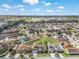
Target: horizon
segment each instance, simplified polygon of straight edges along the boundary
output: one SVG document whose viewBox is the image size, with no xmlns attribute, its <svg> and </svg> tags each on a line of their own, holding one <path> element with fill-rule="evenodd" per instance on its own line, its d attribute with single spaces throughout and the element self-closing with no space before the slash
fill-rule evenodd
<svg viewBox="0 0 79 59">
<path fill-rule="evenodd" d="M 70 16 L 75 16 L 79 17 L 79 15 L 0 15 L 1 16 L 26 16 L 27 17 L 34 16 L 38 17 L 37 16 L 47 17 L 45 16 L 50 17 L 58 16 L 57 17 L 59 16 L 63 17 L 67 16 L 72 17 Z"/>
</svg>

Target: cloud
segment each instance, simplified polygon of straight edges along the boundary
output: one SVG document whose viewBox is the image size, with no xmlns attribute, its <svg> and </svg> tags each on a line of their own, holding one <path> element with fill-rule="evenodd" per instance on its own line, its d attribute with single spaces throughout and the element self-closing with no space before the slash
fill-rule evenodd
<svg viewBox="0 0 79 59">
<path fill-rule="evenodd" d="M 0 12 L 2 10 L 0 7 Z"/>
<path fill-rule="evenodd" d="M 11 12 L 11 14 L 16 14 L 16 12 Z"/>
<path fill-rule="evenodd" d="M 61 10 L 56 10 L 57 12 L 61 12 Z"/>
<path fill-rule="evenodd" d="M 16 8 L 25 7 L 22 5 L 15 5 L 17 6 L 13 6 Z"/>
<path fill-rule="evenodd" d="M 9 9 L 12 8 L 12 7 L 7 4 L 3 4 L 2 6 Z"/>
<path fill-rule="evenodd" d="M 20 8 L 20 11 L 25 11 L 25 9 L 24 8 Z"/>
<path fill-rule="evenodd" d="M 47 9 L 46 11 L 49 13 L 53 13 L 54 11 L 55 10 L 51 10 Z"/>
<path fill-rule="evenodd" d="M 9 11 L 9 9 L 5 9 L 4 11 Z"/>
<path fill-rule="evenodd" d="M 40 2 L 38 1 L 40 0 L 23 0 L 24 3 L 29 3 L 30 5 L 34 5 Z"/>
<path fill-rule="evenodd" d="M 64 6 L 59 6 L 58 8 L 63 10 L 64 8 Z"/>
<path fill-rule="evenodd" d="M 44 6 L 46 6 L 53 5 L 49 2 L 47 3 L 45 3 Z"/>
<path fill-rule="evenodd" d="M 73 15 L 77 15 L 77 12 L 73 12 Z"/>
<path fill-rule="evenodd" d="M 37 12 L 41 10 L 38 8 L 34 10 L 37 11 Z"/>
</svg>

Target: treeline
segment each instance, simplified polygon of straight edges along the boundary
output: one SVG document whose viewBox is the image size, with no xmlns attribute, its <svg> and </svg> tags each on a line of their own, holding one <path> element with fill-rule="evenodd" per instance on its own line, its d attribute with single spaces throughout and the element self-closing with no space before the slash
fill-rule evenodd
<svg viewBox="0 0 79 59">
<path fill-rule="evenodd" d="M 1 32 L 6 29 L 10 28 L 14 26 L 16 26 L 20 23 L 24 22 L 24 20 L 21 20 L 11 21 L 10 20 L 5 22 L 4 23 L 1 27 L 0 25 L 0 32 Z"/>
</svg>

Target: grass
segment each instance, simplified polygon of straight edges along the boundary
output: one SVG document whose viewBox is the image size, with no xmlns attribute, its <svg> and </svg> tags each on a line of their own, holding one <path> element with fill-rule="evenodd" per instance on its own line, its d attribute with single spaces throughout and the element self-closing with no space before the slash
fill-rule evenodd
<svg viewBox="0 0 79 59">
<path fill-rule="evenodd" d="M 41 53 L 43 54 L 38 54 L 38 57 L 49 57 L 51 55 L 48 53 Z"/>
<path fill-rule="evenodd" d="M 70 57 L 79 57 L 79 55 L 70 55 Z"/>
<path fill-rule="evenodd" d="M 64 57 L 69 57 L 70 56 L 69 53 L 65 48 L 64 51 L 62 54 Z"/>
<path fill-rule="evenodd" d="M 45 44 L 46 42 L 52 44 L 59 44 L 59 41 L 57 39 L 48 37 L 42 37 L 41 39 L 36 42 L 39 43 L 46 45 Z"/>
<path fill-rule="evenodd" d="M 33 42 L 29 42 L 29 43 L 32 47 L 37 44 L 41 44 L 44 45 L 49 44 L 53 44 L 57 45 L 60 44 L 60 40 L 59 42 L 57 39 L 49 37 L 41 37 L 40 39 Z"/>
<path fill-rule="evenodd" d="M 70 32 L 76 32 L 76 30 L 77 29 L 74 28 L 70 29 Z"/>
<path fill-rule="evenodd" d="M 79 55 L 70 55 L 63 53 L 61 54 L 65 57 L 79 57 Z"/>
<path fill-rule="evenodd" d="M 63 53 L 61 54 L 65 57 L 70 57 L 70 55 Z"/>
</svg>

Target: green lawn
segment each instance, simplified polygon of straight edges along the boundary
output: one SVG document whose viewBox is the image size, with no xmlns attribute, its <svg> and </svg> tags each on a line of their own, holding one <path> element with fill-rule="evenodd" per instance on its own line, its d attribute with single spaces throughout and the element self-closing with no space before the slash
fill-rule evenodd
<svg viewBox="0 0 79 59">
<path fill-rule="evenodd" d="M 29 42 L 30 45 L 35 46 L 33 45 L 40 44 L 45 45 L 50 43 L 51 44 L 56 44 L 56 45 L 60 44 L 60 40 L 59 42 L 57 39 L 49 37 L 40 37 L 42 38 L 38 40 L 33 42 Z"/>
<path fill-rule="evenodd" d="M 46 42 L 52 44 L 59 44 L 60 43 L 57 39 L 49 37 L 42 37 L 41 39 L 36 42 L 39 43 L 46 45 L 45 44 Z"/>
<path fill-rule="evenodd" d="M 51 55 L 48 53 L 41 53 L 43 54 L 39 54 L 36 56 L 41 57 L 49 57 Z"/>
<path fill-rule="evenodd" d="M 65 57 L 70 57 L 70 55 L 63 53 L 61 54 Z"/>
<path fill-rule="evenodd" d="M 69 57 L 70 56 L 69 53 L 65 48 L 64 51 L 62 54 L 64 57 Z"/>
<path fill-rule="evenodd" d="M 65 57 L 79 57 L 79 55 L 70 55 L 63 53 L 61 54 Z"/>
</svg>

